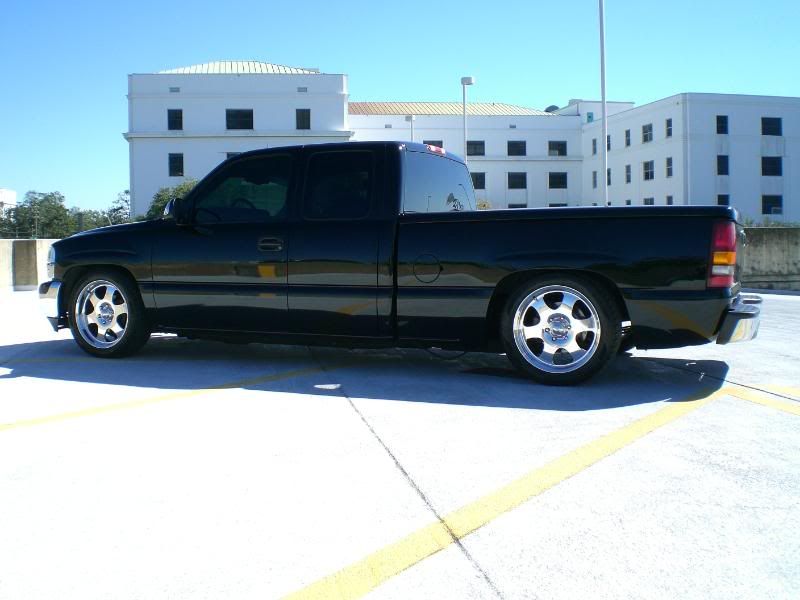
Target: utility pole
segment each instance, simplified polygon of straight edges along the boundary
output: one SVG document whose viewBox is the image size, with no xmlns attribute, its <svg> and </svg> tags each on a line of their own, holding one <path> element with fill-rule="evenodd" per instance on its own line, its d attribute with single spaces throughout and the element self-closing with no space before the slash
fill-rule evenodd
<svg viewBox="0 0 800 600">
<path fill-rule="evenodd" d="M 604 0 L 599 0 L 600 51 L 601 73 L 602 137 L 602 156 L 603 168 L 602 172 L 604 193 L 603 198 L 605 206 L 609 206 L 608 179 L 608 128 L 607 117 L 606 94 L 605 69 L 605 37 L 604 14 Z"/>
</svg>

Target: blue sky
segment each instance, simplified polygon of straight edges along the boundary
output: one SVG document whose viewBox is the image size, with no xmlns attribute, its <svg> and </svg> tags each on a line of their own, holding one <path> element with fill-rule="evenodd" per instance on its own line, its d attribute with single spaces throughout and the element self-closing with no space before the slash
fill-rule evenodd
<svg viewBox="0 0 800 600">
<path fill-rule="evenodd" d="M 564 105 L 571 98 L 599 98 L 597 1 L 455 2 L 437 0 L 393 2 L 329 1 L 318 2 L 216 1 L 69 2 L 5 0 L 0 19 L 0 187 L 15 189 L 21 198 L 27 190 L 63 192 L 69 205 L 104 209 L 128 183 L 128 148 L 121 134 L 127 129 L 127 75 L 222 59 L 251 59 L 349 74 L 351 100 L 460 100 L 460 76 L 470 74 L 478 81 L 469 93 L 472 100 L 508 102 L 541 109 L 550 104 Z M 800 96 L 800 36 L 797 32 L 800 6 L 795 0 L 606 0 L 608 99 L 635 101 L 639 104 L 684 91 Z"/>
</svg>

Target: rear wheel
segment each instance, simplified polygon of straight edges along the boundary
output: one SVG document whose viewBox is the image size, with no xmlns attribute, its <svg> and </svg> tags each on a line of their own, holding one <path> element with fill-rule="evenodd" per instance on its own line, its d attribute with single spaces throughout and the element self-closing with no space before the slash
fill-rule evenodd
<svg viewBox="0 0 800 600">
<path fill-rule="evenodd" d="M 148 339 L 150 334 L 149 327 L 146 321 L 144 307 L 136 285 L 130 278 L 115 272 L 107 271 L 95 271 L 84 276 L 71 288 L 69 321 L 72 333 L 79 346 L 89 354 L 100 357 L 115 358 L 129 355 L 140 349 Z"/>
<path fill-rule="evenodd" d="M 508 300 L 501 319 L 501 335 L 508 357 L 516 367 L 532 378 L 542 383 L 557 385 L 570 385 L 586 380 L 602 369 L 618 351 L 621 338 L 621 317 L 615 301 L 605 289 L 579 277 L 554 275 L 537 278 L 520 287 Z"/>
</svg>

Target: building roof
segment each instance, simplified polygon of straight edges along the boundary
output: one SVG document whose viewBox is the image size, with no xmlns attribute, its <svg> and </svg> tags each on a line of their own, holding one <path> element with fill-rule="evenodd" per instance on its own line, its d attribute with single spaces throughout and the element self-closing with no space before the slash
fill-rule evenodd
<svg viewBox="0 0 800 600">
<path fill-rule="evenodd" d="M 215 61 L 206 63 L 160 71 L 159 74 L 319 74 L 319 69 L 293 67 L 257 61 Z"/>
<path fill-rule="evenodd" d="M 350 115 L 462 115 L 462 102 L 349 102 L 348 109 Z M 477 102 L 467 104 L 467 114 L 477 116 L 553 116 L 552 113 L 505 103 Z"/>
</svg>

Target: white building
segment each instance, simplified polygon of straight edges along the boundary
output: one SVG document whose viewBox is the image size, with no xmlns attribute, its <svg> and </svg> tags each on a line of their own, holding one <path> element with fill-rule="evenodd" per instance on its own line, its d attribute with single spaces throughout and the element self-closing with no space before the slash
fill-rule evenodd
<svg viewBox="0 0 800 600">
<path fill-rule="evenodd" d="M 151 74 L 129 76 L 129 132 L 132 206 L 135 214 L 144 213 L 158 188 L 175 185 L 188 177 L 199 179 L 230 154 L 251 149 L 292 144 L 355 140 L 410 140 L 437 144 L 458 154 L 465 154 L 461 102 L 349 102 L 346 76 L 256 62 L 218 62 Z M 730 203 L 741 211 L 746 219 L 800 221 L 800 98 L 709 94 L 680 94 L 638 107 L 628 102 L 608 102 L 610 199 L 613 205 Z M 468 103 L 467 159 L 479 202 L 494 208 L 593 205 L 603 202 L 601 103 L 572 99 L 565 108 L 551 107 L 549 112 L 500 103 Z"/>
<path fill-rule="evenodd" d="M 4 215 L 6 211 L 17 206 L 17 193 L 16 191 L 4 188 L 0 188 L 0 215 Z"/>
<path fill-rule="evenodd" d="M 131 74 L 128 79 L 129 128 L 124 137 L 129 141 L 131 206 L 133 215 L 144 214 L 159 188 L 174 186 L 187 179 L 200 179 L 231 154 L 254 149 L 291 144 L 348 141 L 353 133 L 347 129 L 347 79 L 345 75 L 322 74 L 315 69 L 303 69 L 251 61 L 223 61 L 165 71 L 154 74 Z"/>
</svg>

